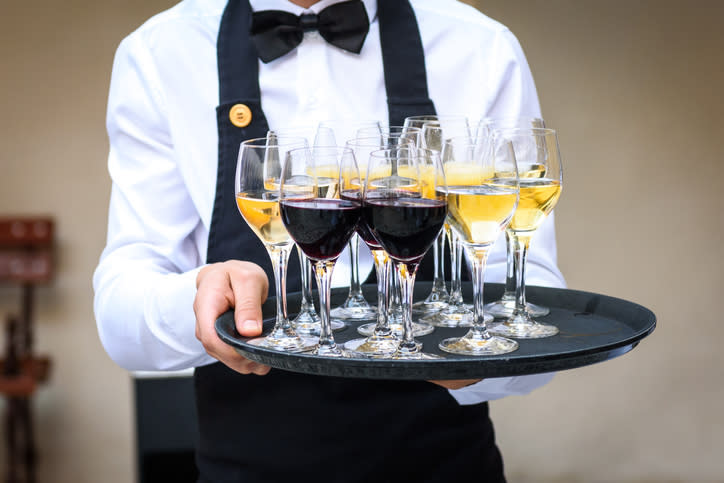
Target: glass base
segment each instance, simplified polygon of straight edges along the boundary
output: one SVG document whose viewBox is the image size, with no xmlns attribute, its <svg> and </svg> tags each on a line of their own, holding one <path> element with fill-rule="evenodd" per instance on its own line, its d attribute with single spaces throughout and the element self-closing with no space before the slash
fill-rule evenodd
<svg viewBox="0 0 724 483">
<path fill-rule="evenodd" d="M 426 323 L 436 327 L 445 327 L 449 328 L 454 327 L 471 327 L 473 322 L 474 314 L 467 306 L 457 306 L 420 318 L 420 322 Z M 492 322 L 494 317 L 484 312 L 484 320 L 486 324 Z"/>
<path fill-rule="evenodd" d="M 350 354 L 337 344 L 331 345 L 320 345 L 317 343 L 313 349 L 312 354 L 318 356 L 322 357 L 341 358 L 345 358 L 350 357 Z"/>
<path fill-rule="evenodd" d="M 360 338 L 347 341 L 344 345 L 344 349 L 353 357 L 383 358 L 392 356 L 397 350 L 399 343 L 399 339 L 392 335 L 387 337 L 381 336 L 371 336 L 367 338 Z"/>
<path fill-rule="evenodd" d="M 484 308 L 485 312 L 490 314 L 496 318 L 508 318 L 512 316 L 515 308 L 515 297 L 510 298 L 505 296 L 497 301 L 485 305 Z M 531 317 L 542 317 L 547 315 L 551 312 L 549 308 L 526 302 L 526 309 Z"/>
<path fill-rule="evenodd" d="M 518 318 L 506 321 L 492 325 L 488 330 L 492 333 L 507 337 L 511 337 L 523 339 L 530 339 L 543 338 L 553 336 L 559 333 L 559 329 L 552 325 L 539 323 L 531 319 Z"/>
<path fill-rule="evenodd" d="M 462 337 L 444 339 L 439 345 L 440 349 L 446 352 L 463 355 L 496 355 L 508 353 L 516 350 L 518 347 L 518 342 L 505 338 L 496 336 L 482 337 L 471 337 L 470 333 Z"/>
<path fill-rule="evenodd" d="M 449 296 L 443 287 L 441 290 L 433 290 L 426 299 L 415 303 L 412 306 L 413 313 L 425 314 L 434 313 L 443 309 L 449 306 Z"/>
<path fill-rule="evenodd" d="M 317 315 L 313 318 L 312 318 L 308 312 L 301 313 L 292 321 L 292 325 L 297 333 L 298 334 L 304 336 L 312 336 L 316 337 L 320 335 L 321 331 L 321 321 Z M 331 319 L 331 327 L 333 331 L 340 331 L 346 329 L 347 325 L 344 321 L 337 319 Z"/>
<path fill-rule="evenodd" d="M 432 315 L 446 309 L 450 305 L 446 302 L 440 302 L 428 303 L 423 301 L 413 304 L 412 309 L 412 313 L 414 316 L 423 317 Z"/>
<path fill-rule="evenodd" d="M 344 320 L 360 320 L 376 318 L 377 314 L 376 306 L 370 305 L 360 294 L 355 296 L 351 296 L 340 306 L 335 308 L 330 311 L 330 316 Z"/>
<path fill-rule="evenodd" d="M 322 322 L 320 318 L 316 311 L 310 308 L 306 309 L 302 308 L 295 318 L 292 321 L 292 325 L 296 326 L 297 325 L 313 324 Z"/>
<path fill-rule="evenodd" d="M 434 331 L 434 327 L 430 324 L 424 323 L 413 322 L 412 326 L 413 328 L 413 336 L 416 337 L 427 335 Z M 361 335 L 368 336 L 372 335 L 376 326 L 376 323 L 369 323 L 358 326 L 357 330 Z M 390 328 L 393 334 L 398 340 L 402 337 L 404 329 L 402 324 L 394 323 L 390 323 Z"/>
<path fill-rule="evenodd" d="M 275 337 L 268 336 L 250 339 L 246 342 L 249 344 L 270 349 L 286 352 L 290 352 L 294 353 L 312 351 L 317 346 L 318 340 L 313 338 L 297 336 L 287 336 Z"/>
</svg>

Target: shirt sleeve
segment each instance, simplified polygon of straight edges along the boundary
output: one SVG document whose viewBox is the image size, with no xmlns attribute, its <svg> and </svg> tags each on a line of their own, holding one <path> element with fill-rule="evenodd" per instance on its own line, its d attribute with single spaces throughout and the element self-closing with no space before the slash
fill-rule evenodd
<svg viewBox="0 0 724 483">
<path fill-rule="evenodd" d="M 93 277 L 95 313 L 100 339 L 110 358 L 128 370 L 178 370 L 208 363 L 212 360 L 195 336 L 195 318 L 192 306 L 196 290 L 195 279 L 202 262 L 194 241 L 194 233 L 200 222 L 199 214 L 191 199 L 174 157 L 174 147 L 166 120 L 163 99 L 150 50 L 139 37 L 132 35 L 123 41 L 116 52 L 110 87 L 107 121 L 110 148 L 108 167 L 112 182 L 107 243 Z"/>
<path fill-rule="evenodd" d="M 486 116 L 501 118 L 528 117 L 542 117 L 536 89 L 532 74 L 522 49 L 516 37 L 507 29 L 503 29 L 497 37 L 494 57 L 491 61 L 491 78 L 501 79 L 495 87 L 497 94 L 492 99 L 486 110 Z M 535 285 L 556 287 L 560 288 L 565 287 L 565 280 L 557 265 L 557 252 L 554 215 L 552 212 L 537 230 L 533 238 L 528 252 L 526 276 L 526 285 Z M 456 390 L 449 390 L 450 394 L 461 404 L 473 404 L 502 398 L 511 395 L 524 395 L 546 384 L 553 378 L 553 373 L 524 376 L 486 379 L 472 385 Z M 486 282 L 504 282 L 506 274 L 506 264 L 505 249 L 493 251 L 486 267 Z"/>
</svg>

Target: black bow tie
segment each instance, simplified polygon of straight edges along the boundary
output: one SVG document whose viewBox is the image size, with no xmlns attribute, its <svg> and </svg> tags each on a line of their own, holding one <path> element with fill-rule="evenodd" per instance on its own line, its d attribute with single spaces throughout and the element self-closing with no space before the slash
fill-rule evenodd
<svg viewBox="0 0 724 483">
<path fill-rule="evenodd" d="M 365 7 L 361 0 L 352 0 L 331 5 L 323 10 L 318 14 L 305 14 L 297 16 L 288 12 L 276 10 L 266 10 L 253 13 L 251 29 L 251 38 L 255 45 L 260 58 L 265 64 L 291 51 L 301 43 L 305 31 L 318 30 L 321 36 L 328 42 L 344 50 L 358 54 L 361 49 L 369 28 L 369 22 Z"/>
</svg>

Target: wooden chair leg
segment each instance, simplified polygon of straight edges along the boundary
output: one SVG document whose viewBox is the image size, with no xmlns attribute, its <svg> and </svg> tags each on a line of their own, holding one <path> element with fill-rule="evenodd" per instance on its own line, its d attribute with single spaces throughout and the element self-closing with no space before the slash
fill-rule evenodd
<svg viewBox="0 0 724 483">
<path fill-rule="evenodd" d="M 24 436 L 23 441 L 23 452 L 21 455 L 25 469 L 25 483 L 36 483 L 36 464 L 37 454 L 35 446 L 35 441 L 33 427 L 33 417 L 31 403 L 31 398 L 24 398 L 22 404 L 22 410 L 23 432 Z"/>
<path fill-rule="evenodd" d="M 31 399 L 26 397 L 9 397 L 7 401 L 5 417 L 5 433 L 7 448 L 7 459 L 8 465 L 5 476 L 5 483 L 36 483 L 36 475 L 37 453 L 36 452 L 32 418 Z"/>
<path fill-rule="evenodd" d="M 10 397 L 7 401 L 5 416 L 5 432 L 7 448 L 7 466 L 5 478 L 7 483 L 17 483 L 20 477 L 19 474 L 17 452 L 17 411 L 16 398 Z"/>
</svg>

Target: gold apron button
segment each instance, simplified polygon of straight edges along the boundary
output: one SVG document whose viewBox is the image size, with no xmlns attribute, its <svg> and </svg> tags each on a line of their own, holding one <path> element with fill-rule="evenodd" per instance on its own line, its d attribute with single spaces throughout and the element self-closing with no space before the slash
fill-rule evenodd
<svg viewBox="0 0 724 483">
<path fill-rule="evenodd" d="M 229 116 L 230 120 L 233 125 L 237 127 L 241 128 L 245 127 L 249 125 L 252 119 L 252 114 L 250 109 L 247 105 L 243 104 L 236 104 L 230 109 Z"/>
</svg>

